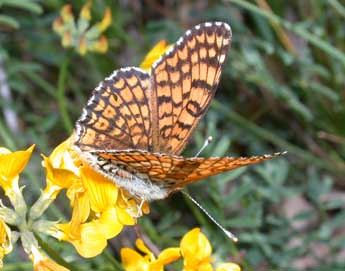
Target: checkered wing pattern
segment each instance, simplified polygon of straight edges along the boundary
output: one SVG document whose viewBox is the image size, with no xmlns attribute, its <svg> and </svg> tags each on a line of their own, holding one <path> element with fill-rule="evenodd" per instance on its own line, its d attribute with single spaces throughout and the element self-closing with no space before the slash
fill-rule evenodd
<svg viewBox="0 0 345 271">
<path fill-rule="evenodd" d="M 102 158 L 115 168 L 120 168 L 128 172 L 149 180 L 153 183 L 164 188 L 168 188 L 172 191 L 181 188 L 186 185 L 204 178 L 241 167 L 258 163 L 282 155 L 282 153 L 276 153 L 271 155 L 267 155 L 248 157 L 222 157 L 200 158 L 196 157 L 192 158 L 186 158 L 179 156 L 175 156 L 159 153 L 151 153 L 144 151 L 140 151 L 132 150 L 134 151 L 94 152 L 94 154 Z"/>
<path fill-rule="evenodd" d="M 75 144 L 83 151 L 87 151 L 96 149 L 102 150 L 141 149 L 147 150 L 152 144 L 152 119 L 150 105 L 151 93 L 149 86 L 150 78 L 149 74 L 142 70 L 137 68 L 132 67 L 118 70 L 98 85 L 84 109 L 83 114 L 77 122 L 76 127 L 77 138 Z"/>
<path fill-rule="evenodd" d="M 176 155 L 183 150 L 199 121 L 205 113 L 215 93 L 219 80 L 222 68 L 229 46 L 231 35 L 230 27 L 224 23 L 203 23 L 186 32 L 175 45 L 154 64 L 151 70 L 151 75 L 138 68 L 131 67 L 118 70 L 102 82 L 94 91 L 84 110 L 83 114 L 76 124 L 77 135 L 75 144 L 83 151 L 94 150 L 114 150 L 137 149 Z"/>
<path fill-rule="evenodd" d="M 153 100 L 153 151 L 170 154 L 180 154 L 185 147 L 191 135 L 198 123 L 205 113 L 214 95 L 221 75 L 222 67 L 228 51 L 231 37 L 231 31 L 229 26 L 224 23 L 205 23 L 188 30 L 166 54 L 154 64 L 151 71 L 155 98 Z"/>
</svg>

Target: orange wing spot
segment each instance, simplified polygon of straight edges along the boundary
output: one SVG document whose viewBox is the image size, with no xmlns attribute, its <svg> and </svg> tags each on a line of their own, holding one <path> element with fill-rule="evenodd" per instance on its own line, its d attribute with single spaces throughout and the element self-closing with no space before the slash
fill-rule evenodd
<svg viewBox="0 0 345 271">
<path fill-rule="evenodd" d="M 98 102 L 97 106 L 95 107 L 95 111 L 103 111 L 106 105 L 105 104 L 104 100 L 100 99 Z"/>
<path fill-rule="evenodd" d="M 175 71 L 177 72 L 173 72 L 170 74 L 170 78 L 172 82 L 173 83 L 175 84 L 176 83 L 180 80 L 181 76 L 180 75 L 180 71 Z"/>
<path fill-rule="evenodd" d="M 110 125 L 108 120 L 102 117 L 100 117 L 95 124 L 96 129 L 103 130 L 105 130 L 109 128 L 109 124 Z"/>
<path fill-rule="evenodd" d="M 177 55 L 178 54 L 173 54 L 175 55 L 171 55 L 173 56 L 166 59 L 168 65 L 174 67 L 176 67 L 179 61 L 179 59 Z"/>
<path fill-rule="evenodd" d="M 207 52 L 206 48 L 201 48 L 199 52 L 201 60 L 202 59 L 207 57 Z"/>
<path fill-rule="evenodd" d="M 187 78 L 185 77 L 182 82 L 182 87 L 184 92 L 189 92 L 191 88 L 191 78 L 189 77 Z M 182 101 L 182 96 L 180 96 L 181 98 Z M 184 102 L 186 102 L 185 100 Z"/>
<path fill-rule="evenodd" d="M 209 66 L 205 62 L 201 62 L 203 63 L 200 63 L 200 79 L 202 80 L 206 80 L 207 72 Z"/>
<path fill-rule="evenodd" d="M 111 95 L 108 100 L 109 104 L 115 107 L 119 107 L 117 106 L 121 103 L 120 102 L 119 100 L 121 99 L 116 99 L 114 98 L 118 96 L 113 97 L 115 96 Z"/>
<path fill-rule="evenodd" d="M 216 75 L 217 69 L 213 67 L 208 67 L 207 77 L 206 79 L 207 83 L 211 85 L 212 84 L 216 81 L 214 80 Z"/>
<path fill-rule="evenodd" d="M 178 49 L 178 56 L 180 60 L 186 60 L 188 57 L 188 50 L 186 45 L 184 45 L 182 49 L 181 47 L 179 51 Z"/>
<path fill-rule="evenodd" d="M 166 113 L 171 113 L 173 109 L 172 107 L 172 103 L 170 102 L 166 102 L 168 103 L 161 104 L 159 108 L 159 117 L 162 118 L 165 112 Z M 164 122 L 168 122 L 168 125 L 171 120 L 171 117 L 166 117 L 160 121 Z"/>
<path fill-rule="evenodd" d="M 113 86 L 117 89 L 122 89 L 123 88 L 125 84 L 125 80 L 123 79 L 119 79 L 118 81 L 113 84 Z"/>
<path fill-rule="evenodd" d="M 128 106 L 134 116 L 138 114 L 140 114 L 140 112 L 139 108 L 137 104 L 129 104 Z"/>
<path fill-rule="evenodd" d="M 139 86 L 137 86 L 137 87 L 133 89 L 133 93 L 136 99 L 140 102 L 144 100 L 145 98 L 144 92 L 143 91 L 141 87 Z"/>
<path fill-rule="evenodd" d="M 199 76 L 200 71 L 199 64 L 195 64 L 194 66 L 193 64 L 192 71 L 192 78 L 195 79 L 193 78 L 197 79 L 201 76 Z"/>
<path fill-rule="evenodd" d="M 121 95 L 124 100 L 124 102 L 129 103 L 131 103 L 134 99 L 132 91 L 131 92 L 128 88 L 124 88 L 126 89 L 122 90 Z"/>
<path fill-rule="evenodd" d="M 173 95 L 172 98 L 173 102 L 176 104 L 180 103 L 182 101 L 182 97 L 181 86 L 179 85 L 175 87 L 172 90 Z M 181 105 L 180 107 L 175 107 L 174 109 L 180 109 Z M 185 81 L 184 79 L 183 83 Z"/>
<path fill-rule="evenodd" d="M 199 43 L 205 43 L 205 35 L 203 32 L 201 35 L 197 35 L 196 38 Z"/>
<path fill-rule="evenodd" d="M 187 42 L 187 46 L 191 49 L 194 49 L 196 45 L 196 41 L 194 37 L 192 40 L 191 38 L 191 40 Z"/>
<path fill-rule="evenodd" d="M 171 96 L 171 91 L 169 85 L 165 85 L 164 87 L 161 87 L 158 95 L 161 96 L 165 96 L 167 97 Z"/>
<path fill-rule="evenodd" d="M 149 110 L 148 106 L 147 105 L 143 105 L 140 109 L 141 109 L 141 112 L 143 116 L 148 117 L 150 113 Z"/>
<path fill-rule="evenodd" d="M 159 73 L 164 72 L 166 68 L 166 64 L 164 60 L 163 62 L 162 62 L 158 65 L 157 65 L 155 69 L 157 73 Z"/>
<path fill-rule="evenodd" d="M 112 106 L 108 105 L 108 107 L 107 105 L 103 112 L 103 115 L 109 119 L 113 118 L 116 113 L 114 108 Z"/>
<path fill-rule="evenodd" d="M 222 48 L 223 44 L 224 38 L 223 36 L 216 36 L 216 44 L 218 48 Z"/>
<path fill-rule="evenodd" d="M 211 58 L 216 56 L 217 52 L 216 52 L 215 48 L 211 48 L 208 52 L 210 58 L 211 56 Z"/>
<path fill-rule="evenodd" d="M 191 61 L 193 64 L 198 63 L 199 59 L 198 53 L 196 52 L 194 52 L 191 56 Z"/>
<path fill-rule="evenodd" d="M 112 91 L 111 90 L 109 86 L 105 89 L 105 91 L 100 95 L 103 97 L 109 97 Z"/>
<path fill-rule="evenodd" d="M 181 69 L 184 74 L 187 74 L 190 70 L 190 64 L 188 63 L 186 63 L 182 65 Z"/>
<path fill-rule="evenodd" d="M 156 79 L 158 84 L 159 83 L 160 83 L 164 81 L 168 81 L 169 77 L 168 78 L 168 73 L 166 71 L 162 71 Z"/>
<path fill-rule="evenodd" d="M 85 134 L 84 137 L 85 138 L 84 143 L 87 144 L 93 143 L 96 137 L 96 132 L 94 130 L 88 129 L 87 129 Z"/>
<path fill-rule="evenodd" d="M 127 82 L 129 85 L 130 86 L 132 87 L 138 84 L 138 80 L 136 76 L 133 76 L 129 78 L 128 77 Z"/>
<path fill-rule="evenodd" d="M 206 37 L 207 43 L 212 44 L 216 43 L 215 42 L 216 37 L 215 33 L 210 34 L 212 35 L 206 35 Z"/>
</svg>

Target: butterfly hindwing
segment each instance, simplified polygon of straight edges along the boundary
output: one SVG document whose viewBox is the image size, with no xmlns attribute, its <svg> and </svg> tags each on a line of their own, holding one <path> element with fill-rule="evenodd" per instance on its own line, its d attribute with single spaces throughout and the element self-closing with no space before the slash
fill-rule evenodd
<svg viewBox="0 0 345 271">
<path fill-rule="evenodd" d="M 205 113 L 215 93 L 221 73 L 223 64 L 229 48 L 231 36 L 231 31 L 229 26 L 224 23 L 205 23 L 197 26 L 185 33 L 167 53 L 152 66 L 151 73 L 156 104 L 153 108 L 153 145 L 154 151 L 164 153 L 177 155 L 181 153 L 198 123 Z"/>
<path fill-rule="evenodd" d="M 93 151 L 92 153 L 111 163 L 116 167 L 118 167 L 125 171 L 148 180 L 158 186 L 167 188 L 172 191 L 183 187 L 188 184 L 223 172 L 232 170 L 241 167 L 258 163 L 281 155 L 283 153 L 276 153 L 271 155 L 267 155 L 247 157 L 217 157 L 203 158 L 197 157 L 189 158 L 185 158 L 181 156 L 173 156 L 160 153 L 151 153 L 139 150 L 112 151 L 105 152 Z"/>
</svg>

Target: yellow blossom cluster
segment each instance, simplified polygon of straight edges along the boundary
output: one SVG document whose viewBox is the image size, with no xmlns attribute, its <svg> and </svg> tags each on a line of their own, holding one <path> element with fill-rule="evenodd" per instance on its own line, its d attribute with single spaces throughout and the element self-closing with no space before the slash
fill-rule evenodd
<svg viewBox="0 0 345 271">
<path fill-rule="evenodd" d="M 94 25 L 90 26 L 92 1 L 90 0 L 81 8 L 78 20 L 76 21 L 72 12 L 72 8 L 71 4 L 67 4 L 61 9 L 60 16 L 53 22 L 53 30 L 61 36 L 61 40 L 62 46 L 66 48 L 73 46 L 80 55 L 85 55 L 89 51 L 104 53 L 108 50 L 108 41 L 105 35 L 101 35 L 109 26 L 111 22 L 111 12 L 110 8 L 106 8 L 102 21 Z"/>
<path fill-rule="evenodd" d="M 70 201 L 72 208 L 72 215 L 71 220 L 67 223 L 57 225 L 58 231 L 53 231 L 53 235 L 61 240 L 67 241 L 74 245 L 80 255 L 84 257 L 94 257 L 103 251 L 107 244 L 107 240 L 112 238 L 120 233 L 124 225 L 135 225 L 137 215 L 150 212 L 147 202 L 142 206 L 142 210 L 139 210 L 139 205 L 135 199 L 130 196 L 127 192 L 119 188 L 112 182 L 80 161 L 77 154 L 71 149 L 71 137 L 59 145 L 52 153 L 49 157 L 44 157 L 44 162 L 47 172 L 47 185 L 43 192 L 50 199 L 55 198 L 57 193 L 62 189 L 66 189 L 66 194 Z"/>
<path fill-rule="evenodd" d="M 183 260 L 183 271 L 239 271 L 241 270 L 240 266 L 232 262 L 223 263 L 214 268 L 211 262 L 214 260 L 210 257 L 212 253 L 212 248 L 210 243 L 206 236 L 201 232 L 199 228 L 195 228 L 184 235 L 179 245 L 181 246 L 165 249 L 159 254 L 157 258 L 154 255 L 145 245 L 141 239 L 137 239 L 136 246 L 141 253 L 129 248 L 125 248 L 121 249 L 121 255 L 122 263 L 126 271 L 134 271 L 138 270 L 149 271 L 163 271 L 164 266 L 172 263 L 182 258 Z"/>
</svg>

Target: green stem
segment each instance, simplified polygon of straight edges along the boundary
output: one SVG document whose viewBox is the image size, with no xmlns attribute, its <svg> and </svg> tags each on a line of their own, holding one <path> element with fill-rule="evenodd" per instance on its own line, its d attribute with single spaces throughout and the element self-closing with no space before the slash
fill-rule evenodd
<svg viewBox="0 0 345 271">
<path fill-rule="evenodd" d="M 340 60 L 340 62 L 345 66 L 345 54 L 335 47 L 330 45 L 329 43 L 322 40 L 316 36 L 311 34 L 307 31 L 301 27 L 295 24 L 283 19 L 280 17 L 268 11 L 263 10 L 252 4 L 247 1 L 241 0 L 227 0 L 228 2 L 232 2 L 256 14 L 266 18 L 276 23 L 281 25 L 288 30 L 293 32 L 300 36 L 311 44 L 317 47 L 336 59 Z"/>
<path fill-rule="evenodd" d="M 35 237 L 38 242 L 38 243 L 47 255 L 57 263 L 71 270 L 80 270 L 76 266 L 64 260 L 64 258 L 57 252 L 48 245 L 48 243 L 47 243 L 41 239 L 39 235 L 35 233 Z M 67 245 L 66 243 L 65 245 Z"/>
<path fill-rule="evenodd" d="M 115 271 L 116 270 L 124 270 L 124 269 L 120 262 L 117 261 L 108 250 L 105 250 L 103 253 L 104 257 L 110 261 Z"/>
<path fill-rule="evenodd" d="M 68 133 L 71 133 L 73 129 L 73 126 L 68 114 L 67 107 L 66 108 L 65 85 L 67 76 L 67 72 L 68 66 L 70 59 L 70 55 L 68 52 L 60 68 L 58 82 L 58 88 L 57 90 L 58 94 L 57 96 L 58 100 L 58 104 L 64 126 Z"/>
<path fill-rule="evenodd" d="M 13 136 L 6 126 L 2 121 L 1 117 L 0 120 L 0 136 L 3 140 L 4 145 L 8 148 L 12 150 L 12 151 L 16 149 L 16 144 L 14 140 L 15 137 Z"/>
</svg>

